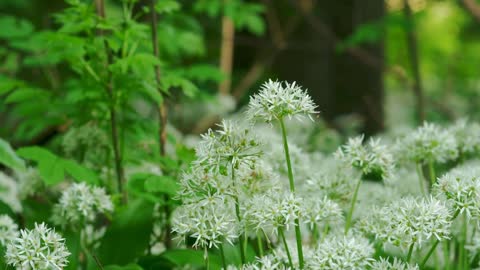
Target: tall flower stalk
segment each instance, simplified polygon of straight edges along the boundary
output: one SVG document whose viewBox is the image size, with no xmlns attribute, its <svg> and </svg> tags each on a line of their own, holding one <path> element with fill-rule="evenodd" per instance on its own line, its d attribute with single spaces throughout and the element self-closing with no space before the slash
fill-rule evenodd
<svg viewBox="0 0 480 270">
<path fill-rule="evenodd" d="M 290 191 L 293 195 L 295 192 L 295 184 L 287 136 L 287 132 L 284 120 L 286 116 L 290 118 L 293 116 L 300 118 L 306 115 L 311 119 L 311 114 L 316 113 L 316 107 L 308 93 L 295 83 L 281 82 L 270 80 L 263 84 L 259 93 L 253 96 L 250 101 L 248 111 L 247 111 L 249 118 L 253 120 L 260 119 L 268 123 L 277 120 L 281 128 L 283 145 L 285 155 Z M 300 269 L 304 269 L 304 261 L 302 241 L 302 235 L 300 225 L 300 221 L 298 217 L 295 218 L 295 232 L 299 264 Z"/>
</svg>

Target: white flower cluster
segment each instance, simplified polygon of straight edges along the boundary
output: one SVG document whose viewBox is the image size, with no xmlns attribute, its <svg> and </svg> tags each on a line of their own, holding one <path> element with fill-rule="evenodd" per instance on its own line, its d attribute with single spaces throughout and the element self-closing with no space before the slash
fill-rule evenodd
<svg viewBox="0 0 480 270">
<path fill-rule="evenodd" d="M 281 82 L 269 80 L 269 81 L 263 84 L 259 93 L 254 95 L 250 100 L 247 113 L 250 119 L 254 120 L 259 119 L 267 122 L 271 122 L 274 120 L 280 120 L 286 117 L 290 117 L 295 116 L 300 117 L 307 114 L 312 120 L 311 115 L 316 113 L 316 106 L 310 96 L 300 86 L 295 83 Z"/>
<path fill-rule="evenodd" d="M 442 202 L 434 198 L 422 199 L 417 199 L 409 197 L 395 201 L 388 205 L 378 209 L 374 209 L 371 215 L 360 221 L 358 228 L 368 234 L 372 234 L 379 240 L 385 243 L 387 242 L 405 249 L 409 247 L 413 244 L 418 248 L 428 241 L 432 238 L 439 240 L 450 239 L 451 220 L 452 217 L 446 205 Z"/>
<path fill-rule="evenodd" d="M 212 196 L 197 203 L 185 204 L 177 208 L 172 217 L 172 230 L 181 237 L 185 238 L 190 236 L 196 239 L 192 247 L 210 248 L 217 247 L 225 241 L 232 243 L 238 237 L 240 229 L 237 219 L 233 210 L 234 206 L 230 199 L 226 201 L 224 197 L 216 196 Z"/>
<path fill-rule="evenodd" d="M 397 258 L 394 258 L 393 261 L 388 261 L 388 260 L 384 258 L 379 258 L 381 259 L 374 262 L 373 262 L 370 268 L 372 270 L 419 270 L 419 269 L 418 265 L 411 265 L 406 263 L 402 261 Z"/>
<path fill-rule="evenodd" d="M 480 152 L 480 124 L 476 123 L 469 122 L 465 119 L 460 119 L 453 124 L 449 129 L 455 138 L 457 142 L 458 150 L 460 154 L 475 154 Z"/>
<path fill-rule="evenodd" d="M 0 171 L 0 201 L 1 201 L 8 205 L 12 210 L 16 212 L 20 212 L 22 211 L 22 207 L 21 203 L 19 199 L 19 193 L 18 186 L 15 180 L 13 179 L 9 176 Z"/>
<path fill-rule="evenodd" d="M 437 183 L 434 185 L 433 189 L 438 198 L 446 201 L 448 205 L 453 208 L 454 212 L 463 213 L 465 212 L 469 218 L 474 218 L 478 220 L 480 217 L 480 169 L 475 166 L 462 166 L 452 170 L 439 178 Z"/>
<path fill-rule="evenodd" d="M 430 162 L 443 163 L 447 161 L 452 160 L 458 157 L 457 141 L 451 132 L 434 124 L 425 122 L 423 125 L 397 142 L 397 147 L 400 154 L 404 159 L 418 163 L 424 164 Z"/>
<path fill-rule="evenodd" d="M 341 207 L 336 203 L 332 201 L 325 196 L 323 199 L 321 199 L 314 197 L 309 197 L 305 199 L 303 205 L 304 209 L 304 216 L 302 220 L 313 230 L 315 225 L 321 228 L 322 225 L 331 224 L 336 225 L 340 224 L 343 220 L 343 213 Z"/>
<path fill-rule="evenodd" d="M 318 245 L 311 258 L 307 262 L 307 269 L 335 270 L 340 269 L 363 270 L 367 268 L 373 260 L 371 257 L 374 252 L 373 247 L 366 238 L 350 236 L 343 236 L 339 237 L 335 236 L 328 236 L 323 242 Z"/>
<path fill-rule="evenodd" d="M 0 242 L 2 246 L 4 246 L 9 242 L 15 239 L 18 235 L 18 226 L 8 215 L 2 214 L 4 215 L 0 215 Z"/>
<path fill-rule="evenodd" d="M 242 209 L 243 217 L 247 227 L 251 228 L 255 231 L 263 231 L 267 233 L 271 233 L 276 234 L 279 228 L 285 228 L 287 231 L 294 224 L 294 220 L 304 215 L 303 200 L 297 197 L 293 194 L 289 192 L 281 195 L 277 193 L 270 192 L 270 193 L 258 195 L 247 201 Z"/>
<path fill-rule="evenodd" d="M 19 237 L 8 243 L 5 257 L 7 264 L 11 265 L 17 269 L 26 270 L 55 270 L 62 269 L 68 265 L 68 257 L 70 254 L 65 245 L 65 240 L 57 233 L 52 229 L 48 228 L 44 223 L 40 224 L 35 224 L 35 228 L 31 230 L 20 230 L 20 237 Z"/>
<path fill-rule="evenodd" d="M 113 204 L 109 195 L 107 195 L 104 188 L 90 186 L 83 182 L 73 184 L 63 192 L 59 202 L 54 206 L 53 211 L 54 211 L 53 218 L 54 222 L 62 226 L 69 225 L 78 225 L 82 226 L 88 223 L 93 222 L 98 215 L 110 213 L 113 211 Z"/>
<path fill-rule="evenodd" d="M 239 168 L 241 164 L 253 165 L 261 153 L 258 147 L 259 145 L 256 139 L 252 137 L 248 129 L 240 128 L 238 123 L 224 120 L 220 126 L 219 124 L 220 129 L 216 131 L 209 129 L 206 134 L 201 135 L 202 139 L 196 149 L 197 159 L 195 163 L 209 169 L 213 169 L 225 175 L 230 167 Z"/>
<path fill-rule="evenodd" d="M 387 148 L 387 146 L 380 143 L 380 139 L 370 139 L 367 145 L 363 145 L 364 135 L 353 138 L 349 138 L 348 142 L 337 150 L 335 153 L 335 157 L 362 171 L 363 175 L 371 175 L 378 176 L 382 179 L 389 177 L 392 173 L 394 166 L 394 161 L 392 155 Z"/>
<path fill-rule="evenodd" d="M 43 182 L 37 169 L 32 167 L 28 167 L 25 171 L 18 171 L 15 173 L 15 177 L 18 181 L 19 197 L 23 199 L 33 195 L 40 190 L 43 185 Z"/>
<path fill-rule="evenodd" d="M 286 266 L 280 261 L 272 255 L 268 255 L 257 259 L 255 262 L 246 264 L 239 268 L 235 266 L 229 265 L 227 269 L 228 270 L 294 270 L 289 267 Z"/>
</svg>

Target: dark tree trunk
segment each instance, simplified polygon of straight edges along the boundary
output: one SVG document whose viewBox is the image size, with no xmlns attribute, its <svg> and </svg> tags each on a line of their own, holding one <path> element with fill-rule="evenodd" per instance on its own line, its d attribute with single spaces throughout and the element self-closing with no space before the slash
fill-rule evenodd
<svg viewBox="0 0 480 270">
<path fill-rule="evenodd" d="M 306 19 L 291 39 L 293 44 L 286 50 L 280 53 L 273 65 L 274 73 L 279 75 L 279 79 L 294 80 L 306 87 L 319 106 L 322 116 L 331 123 L 336 117 L 347 114 L 355 114 L 361 117 L 363 124 L 362 132 L 370 135 L 382 130 L 384 126 L 383 99 L 383 40 L 375 44 L 361 45 L 360 48 L 379 61 L 374 65 L 346 51 L 340 52 L 336 49 L 335 44 L 337 40 L 343 40 L 350 36 L 362 24 L 379 21 L 384 15 L 385 11 L 384 0 L 338 0 L 334 1 L 318 1 L 312 13 L 328 28 L 332 31 L 333 36 L 323 35 L 314 29 L 311 23 Z"/>
</svg>

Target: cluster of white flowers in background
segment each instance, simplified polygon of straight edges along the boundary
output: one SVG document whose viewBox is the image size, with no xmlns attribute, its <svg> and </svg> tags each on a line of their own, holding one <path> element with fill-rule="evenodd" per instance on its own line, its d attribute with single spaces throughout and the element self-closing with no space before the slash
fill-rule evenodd
<svg viewBox="0 0 480 270">
<path fill-rule="evenodd" d="M 458 150 L 460 154 L 476 154 L 480 152 L 480 124 L 474 122 L 470 122 L 465 119 L 460 119 L 455 122 L 449 129 L 449 133 L 450 131 L 456 139 L 457 143 Z"/>
<path fill-rule="evenodd" d="M 52 229 L 48 228 L 44 223 L 39 224 L 35 224 L 35 228 L 31 230 L 21 230 L 19 237 L 8 243 L 5 257 L 7 263 L 18 269 L 27 270 L 31 270 L 62 269 L 67 266 L 67 259 L 70 254 L 65 245 L 65 240 L 57 233 Z"/>
<path fill-rule="evenodd" d="M 453 133 L 446 129 L 440 127 L 434 124 L 425 122 L 422 126 L 405 136 L 397 142 L 397 149 L 400 155 L 406 160 L 418 163 L 425 163 L 432 162 L 443 163 L 447 161 L 452 160 L 458 157 L 457 141 Z"/>
<path fill-rule="evenodd" d="M 21 203 L 19 199 L 19 188 L 15 180 L 9 176 L 0 171 L 0 201 L 1 201 L 9 206 L 13 211 L 18 212 L 22 212 L 22 207 Z"/>
<path fill-rule="evenodd" d="M 73 225 L 82 226 L 88 223 L 93 222 L 98 215 L 110 213 L 113 211 L 113 204 L 110 197 L 106 192 L 104 188 L 90 186 L 83 182 L 73 184 L 63 192 L 59 201 L 53 208 L 54 213 L 52 218 L 54 222 L 60 225 Z"/>
<path fill-rule="evenodd" d="M 373 234 L 377 240 L 407 249 L 412 245 L 418 248 L 433 238 L 439 240 L 449 239 L 451 233 L 452 215 L 447 207 L 445 203 L 433 198 L 420 199 L 409 197 L 395 201 L 390 204 L 378 209 L 374 209 L 370 215 L 366 217 L 358 223 L 358 228 L 367 234 Z"/>
<path fill-rule="evenodd" d="M 0 242 L 2 246 L 4 246 L 9 242 L 15 239 L 18 235 L 18 226 L 9 216 L 4 214 L 5 215 L 0 215 Z"/>
<path fill-rule="evenodd" d="M 380 139 L 373 139 L 372 137 L 366 145 L 363 144 L 364 135 L 353 138 L 350 138 L 347 143 L 338 149 L 335 153 L 335 157 L 360 170 L 361 170 L 364 175 L 377 175 L 384 179 L 391 176 L 394 168 L 394 160 L 386 145 L 381 144 Z"/>
<path fill-rule="evenodd" d="M 394 258 L 393 261 L 390 261 L 385 258 L 380 258 L 380 260 L 376 261 L 372 264 L 370 269 L 373 270 L 419 270 L 419 269 L 418 265 L 411 265 L 406 263 L 402 261 L 397 258 Z"/>
</svg>

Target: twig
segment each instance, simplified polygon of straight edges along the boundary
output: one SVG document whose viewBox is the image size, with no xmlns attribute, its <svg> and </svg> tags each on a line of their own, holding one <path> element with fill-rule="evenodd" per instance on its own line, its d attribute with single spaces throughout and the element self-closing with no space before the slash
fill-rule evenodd
<svg viewBox="0 0 480 270">
<path fill-rule="evenodd" d="M 479 4 L 474 0 L 459 0 L 460 3 L 463 8 L 471 15 L 472 15 L 477 22 L 480 23 L 480 4 Z"/>
<path fill-rule="evenodd" d="M 412 16 L 412 11 L 409 4 L 407 0 L 404 0 L 404 14 L 407 21 L 407 25 L 406 28 L 408 52 L 409 56 L 414 79 L 413 85 L 413 89 L 415 96 L 416 100 L 417 118 L 418 122 L 421 123 L 425 120 L 425 105 L 421 79 L 419 68 L 419 59 L 418 54 L 417 41 L 414 28 L 414 24 Z"/>
<path fill-rule="evenodd" d="M 111 71 L 107 68 L 113 61 L 113 57 L 112 53 L 109 48 L 106 40 L 104 40 L 104 45 L 107 56 L 107 62 L 105 63 L 105 67 L 107 71 L 107 78 L 106 91 L 110 99 L 109 109 L 110 113 L 110 120 L 112 140 L 114 155 L 116 173 L 118 186 L 118 190 L 122 195 L 122 199 L 123 203 L 127 203 L 127 194 L 124 188 L 125 179 L 121 153 L 120 149 L 117 122 L 117 113 L 115 109 L 115 99 L 113 91 L 113 77 Z M 105 11 L 104 0 L 95 0 L 97 14 L 100 18 L 104 19 L 106 18 Z M 96 33 L 100 36 L 104 35 L 103 29 L 98 29 Z"/>
<path fill-rule="evenodd" d="M 159 147 L 161 156 L 166 156 L 166 144 L 167 134 L 166 130 L 167 124 L 167 110 L 165 101 L 163 100 L 158 104 L 159 124 Z M 154 55 L 158 60 L 159 56 L 158 36 L 157 29 L 158 21 L 157 14 L 155 8 L 156 0 L 150 0 L 151 18 L 152 44 Z M 165 226 L 165 245 L 167 248 L 171 248 L 170 224 L 169 223 L 170 210 L 167 202 L 164 207 L 166 217 Z M 155 66 L 154 64 L 155 77 L 157 86 L 157 90 L 161 96 L 162 95 L 161 84 L 161 72 L 160 67 L 157 63 Z M 166 194 L 164 200 L 168 202 L 168 197 Z"/>
<path fill-rule="evenodd" d="M 234 40 L 235 31 L 234 26 L 232 19 L 224 14 L 222 20 L 222 33 L 220 63 L 220 69 L 226 77 L 219 85 L 219 90 L 220 94 L 227 94 L 230 92 L 231 84 L 231 77 L 233 62 Z M 224 0 L 224 4 L 227 4 L 228 0 Z"/>
</svg>

